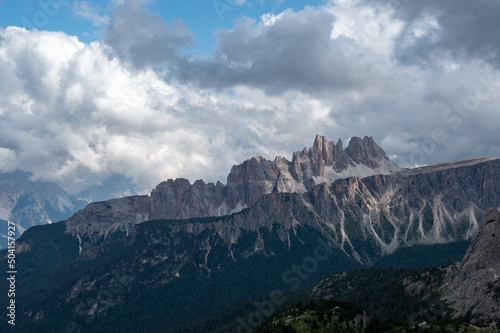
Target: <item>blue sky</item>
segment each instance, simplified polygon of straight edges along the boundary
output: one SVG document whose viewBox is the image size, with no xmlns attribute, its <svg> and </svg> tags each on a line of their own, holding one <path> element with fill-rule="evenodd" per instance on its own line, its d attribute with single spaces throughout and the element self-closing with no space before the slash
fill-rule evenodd
<svg viewBox="0 0 500 333">
<path fill-rule="evenodd" d="M 236 19 L 245 16 L 257 19 L 267 13 L 277 14 L 286 9 L 300 10 L 307 6 L 320 6 L 323 0 L 274 0 L 270 1 L 256 0 L 247 0 L 244 4 L 237 0 L 186 0 L 182 1 L 166 0 L 150 2 L 145 8 L 157 13 L 168 23 L 180 18 L 186 24 L 193 33 L 197 50 L 203 54 L 208 54 L 213 49 L 215 41 L 214 32 L 220 28 L 233 28 Z M 90 19 L 77 14 L 79 6 L 83 3 L 87 4 L 85 8 L 92 9 L 93 13 L 104 18 L 110 16 L 110 7 L 118 1 L 81 1 L 59 0 L 2 0 L 0 4 L 0 27 L 15 26 L 31 29 L 35 26 L 38 30 L 59 31 L 76 36 L 82 41 L 86 43 L 101 39 L 100 31 L 104 26 Z"/>
</svg>

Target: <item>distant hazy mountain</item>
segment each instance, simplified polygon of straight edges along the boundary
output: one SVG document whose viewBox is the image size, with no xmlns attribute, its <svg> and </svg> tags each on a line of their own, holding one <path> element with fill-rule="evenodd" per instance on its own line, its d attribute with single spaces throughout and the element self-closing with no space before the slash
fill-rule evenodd
<svg viewBox="0 0 500 333">
<path fill-rule="evenodd" d="M 139 190 L 136 185 L 132 184 L 124 175 L 114 175 L 107 178 L 101 183 L 92 186 L 88 189 L 77 194 L 71 197 L 75 207 L 75 211 L 82 209 L 90 202 L 96 202 L 108 200 L 114 198 L 120 198 L 137 194 Z"/>
<path fill-rule="evenodd" d="M 0 249 L 5 248 L 7 243 L 6 237 L 8 220 L 17 224 L 18 237 L 27 229 L 32 226 L 62 221 L 68 218 L 77 211 L 83 208 L 90 202 L 102 201 L 114 198 L 137 194 L 137 188 L 133 185 L 122 175 L 115 175 L 105 180 L 102 184 L 98 184 L 85 191 L 72 196 L 55 184 L 50 182 L 36 181 L 30 180 L 31 174 L 22 171 L 0 173 Z"/>
<path fill-rule="evenodd" d="M 66 219 L 74 213 L 74 205 L 69 195 L 62 189 L 53 183 L 48 182 L 30 181 L 31 174 L 20 171 L 11 172 L 0 173 L 0 218 L 2 225 L 1 231 L 0 248 L 5 248 L 6 244 L 5 236 L 7 232 L 7 220 L 16 223 L 19 234 L 31 227 L 37 225 L 61 221 Z"/>
</svg>

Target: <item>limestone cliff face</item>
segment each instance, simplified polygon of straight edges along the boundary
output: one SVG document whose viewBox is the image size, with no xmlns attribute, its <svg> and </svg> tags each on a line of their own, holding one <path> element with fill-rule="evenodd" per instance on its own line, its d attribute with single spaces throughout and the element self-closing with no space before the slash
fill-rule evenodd
<svg viewBox="0 0 500 333">
<path fill-rule="evenodd" d="M 77 212 L 70 218 L 66 221 L 67 229 L 81 240 L 81 235 L 91 239 L 98 239 L 116 231 L 122 231 L 128 234 L 133 225 L 146 221 L 148 217 L 150 210 L 151 201 L 149 196 L 132 196 L 123 198 L 110 200 L 101 202 L 91 203 L 84 209 Z"/>
<path fill-rule="evenodd" d="M 209 183 L 208 184 L 200 180 L 191 185 L 187 179 L 178 179 L 174 180 L 170 179 L 168 181 L 160 183 L 152 192 L 150 198 L 151 202 L 149 215 L 150 219 L 158 219 L 162 218 L 175 219 L 183 219 L 192 217 L 219 216 L 228 214 L 227 208 L 222 205 L 225 199 L 226 193 L 225 186 L 218 181 L 217 184 Z"/>
<path fill-rule="evenodd" d="M 400 247 L 411 246 L 418 244 L 438 244 L 470 239 L 476 235 L 482 213 L 492 206 L 500 206 L 500 193 L 494 188 L 500 181 L 500 160 L 472 160 L 454 164 L 454 168 L 427 167 L 415 172 L 404 171 L 390 175 L 378 175 L 362 178 L 352 177 L 318 185 L 302 195 L 313 211 L 322 219 L 324 227 L 334 235 L 337 243 L 349 254 L 366 265 L 372 261 L 374 251 L 380 255 L 390 254 Z"/>
<path fill-rule="evenodd" d="M 462 261 L 448 266 L 423 270 L 415 274 L 409 271 L 406 277 L 399 277 L 394 283 L 396 287 L 403 287 L 405 295 L 415 298 L 416 302 L 423 300 L 429 302 L 412 315 L 412 319 L 428 320 L 435 316 L 444 316 L 448 314 L 455 318 L 466 318 L 474 323 L 487 325 L 496 330 L 500 321 L 500 213 L 499 208 L 492 208 L 485 213 L 478 230 L 477 234 L 472 241 Z M 366 279 L 370 274 L 361 277 L 357 276 L 353 279 L 350 271 L 330 276 L 313 288 L 311 295 L 318 299 L 349 299 L 350 292 L 363 293 L 370 293 L 373 286 L 383 285 L 390 274 L 370 275 L 370 284 Z M 343 281 L 349 281 L 349 288 L 345 288 Z"/>
<path fill-rule="evenodd" d="M 486 213 L 477 235 L 474 239 L 463 260 L 456 271 L 451 274 L 446 290 L 445 299 L 447 303 L 455 312 L 455 317 L 470 315 L 475 319 L 487 321 L 500 320 L 500 213 L 498 209 L 492 209 Z"/>
</svg>

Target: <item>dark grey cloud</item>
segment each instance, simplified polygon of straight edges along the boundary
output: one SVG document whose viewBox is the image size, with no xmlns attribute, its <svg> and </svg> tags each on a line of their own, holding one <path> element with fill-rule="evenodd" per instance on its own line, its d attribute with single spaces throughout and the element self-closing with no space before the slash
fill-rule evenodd
<svg viewBox="0 0 500 333">
<path fill-rule="evenodd" d="M 397 40 L 395 51 L 397 58 L 405 62 L 415 63 L 422 62 L 428 64 L 437 58 L 442 57 L 444 53 L 457 59 L 480 59 L 498 67 L 500 66 L 500 36 L 498 28 L 500 13 L 500 3 L 495 0 L 479 0 L 475 1 L 463 0 L 421 0 L 417 1 L 392 1 L 395 11 L 395 17 L 404 21 L 406 25 Z M 429 26 L 418 33 L 419 26 L 432 19 L 437 23 L 436 27 Z"/>
<path fill-rule="evenodd" d="M 217 42 L 213 57 L 202 60 L 193 58 L 177 68 L 176 76 L 186 82 L 194 82 L 202 87 L 220 89 L 241 85 L 263 89 L 271 95 L 294 89 L 312 93 L 320 93 L 326 90 L 360 88 L 364 83 L 356 76 L 358 68 L 347 62 L 337 40 L 330 39 L 335 17 L 327 11 L 309 7 L 301 11 L 286 10 L 277 17 L 273 17 L 273 23 L 264 20 L 257 22 L 252 18 L 240 18 L 232 29 L 221 29 L 216 32 Z"/>
<path fill-rule="evenodd" d="M 149 65 L 155 65 L 171 61 L 175 61 L 180 55 L 183 48 L 190 46 L 193 42 L 193 37 L 191 32 L 181 20 L 176 20 L 168 24 L 161 18 L 159 14 L 149 11 L 145 6 L 152 1 L 144 0 L 129 0 L 112 8 L 112 12 L 109 24 L 104 31 L 104 42 L 109 45 L 117 56 L 122 60 L 131 62 L 137 67 L 143 67 Z"/>
<path fill-rule="evenodd" d="M 316 94 L 334 89 L 338 90 L 361 89 L 367 80 L 362 80 L 359 72 L 365 70 L 359 63 L 354 63 L 346 58 L 341 44 L 351 44 L 352 40 L 345 38 L 331 39 L 331 34 L 335 20 L 333 15 L 325 10 L 309 7 L 297 12 L 287 10 L 277 16 L 271 16 L 263 20 L 259 20 L 243 17 L 236 21 L 233 29 L 221 29 L 216 32 L 216 46 L 211 57 L 199 57 L 192 54 L 180 54 L 179 50 L 192 43 L 192 37 L 187 27 L 180 21 L 175 21 L 168 26 L 157 14 L 151 13 L 144 7 L 144 1 L 128 1 L 113 9 L 110 22 L 104 33 L 104 40 L 122 60 L 129 61 L 139 69 L 147 65 L 165 64 L 169 67 L 168 80 L 197 85 L 203 88 L 220 90 L 237 86 L 245 86 L 263 89 L 269 94 L 279 94 L 293 89 Z"/>
</svg>

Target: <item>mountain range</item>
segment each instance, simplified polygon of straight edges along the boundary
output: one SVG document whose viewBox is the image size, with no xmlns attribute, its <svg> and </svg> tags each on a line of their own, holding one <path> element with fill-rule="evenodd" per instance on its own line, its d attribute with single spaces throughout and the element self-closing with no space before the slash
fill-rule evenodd
<svg viewBox="0 0 500 333">
<path fill-rule="evenodd" d="M 400 168 L 388 159 L 384 151 L 369 137 L 351 139 L 347 148 L 343 151 L 341 140 L 336 145 L 323 136 L 317 136 L 312 148 L 294 153 L 291 162 L 280 156 L 271 162 L 258 156 L 233 167 L 225 185 L 209 183 L 199 180 L 191 184 L 185 179 L 169 180 L 158 185 L 149 196 L 135 196 L 91 204 L 68 219 L 67 226 L 68 232 L 81 238 L 97 239 L 117 230 L 128 232 L 135 224 L 148 220 L 163 219 L 181 219 L 201 217 L 230 215 L 249 208 L 245 214 L 253 214 L 257 207 L 274 205 L 273 209 L 263 208 L 264 213 L 259 218 L 260 226 L 270 225 L 280 218 L 286 231 L 302 224 L 313 226 L 355 260 L 363 264 L 369 264 L 378 256 L 392 253 L 401 247 L 423 244 L 439 244 L 471 239 L 477 232 L 479 220 L 486 208 L 500 206 L 500 193 L 495 189 L 500 180 L 500 159 L 474 159 L 411 169 Z M 299 211 L 306 211 L 310 214 L 307 220 L 297 221 L 295 214 Z M 224 223 L 219 234 L 231 233 L 229 224 Z M 254 230 L 255 224 L 250 216 L 245 226 Z M 286 192 L 292 200 L 286 204 L 280 200 Z M 283 217 L 282 212 L 288 209 L 290 213 Z"/>
<path fill-rule="evenodd" d="M 230 318 L 237 323 L 262 302 L 245 303 L 249 300 L 277 294 L 280 306 L 302 290 L 312 287 L 331 274 L 355 268 L 378 266 L 392 262 L 396 266 L 433 266 L 462 260 L 469 243 L 478 233 L 484 213 L 491 207 L 500 207 L 500 159 L 473 159 L 411 169 L 401 168 L 389 160 L 383 150 L 369 137 L 351 139 L 346 149 L 340 140 L 335 144 L 323 136 L 317 136 L 312 147 L 293 154 L 291 161 L 279 156 L 272 162 L 258 156 L 233 167 L 225 184 L 197 181 L 192 184 L 186 179 L 169 180 L 160 184 L 148 195 L 139 195 L 91 203 L 61 223 L 29 228 L 17 242 L 17 260 L 24 274 L 18 278 L 24 287 L 18 292 L 20 320 L 26 331 L 67 331 L 71 328 L 97 332 L 128 331 L 187 331 L 186 325 L 229 308 Z M 454 295 L 463 295 L 458 289 Z"/>
</svg>

